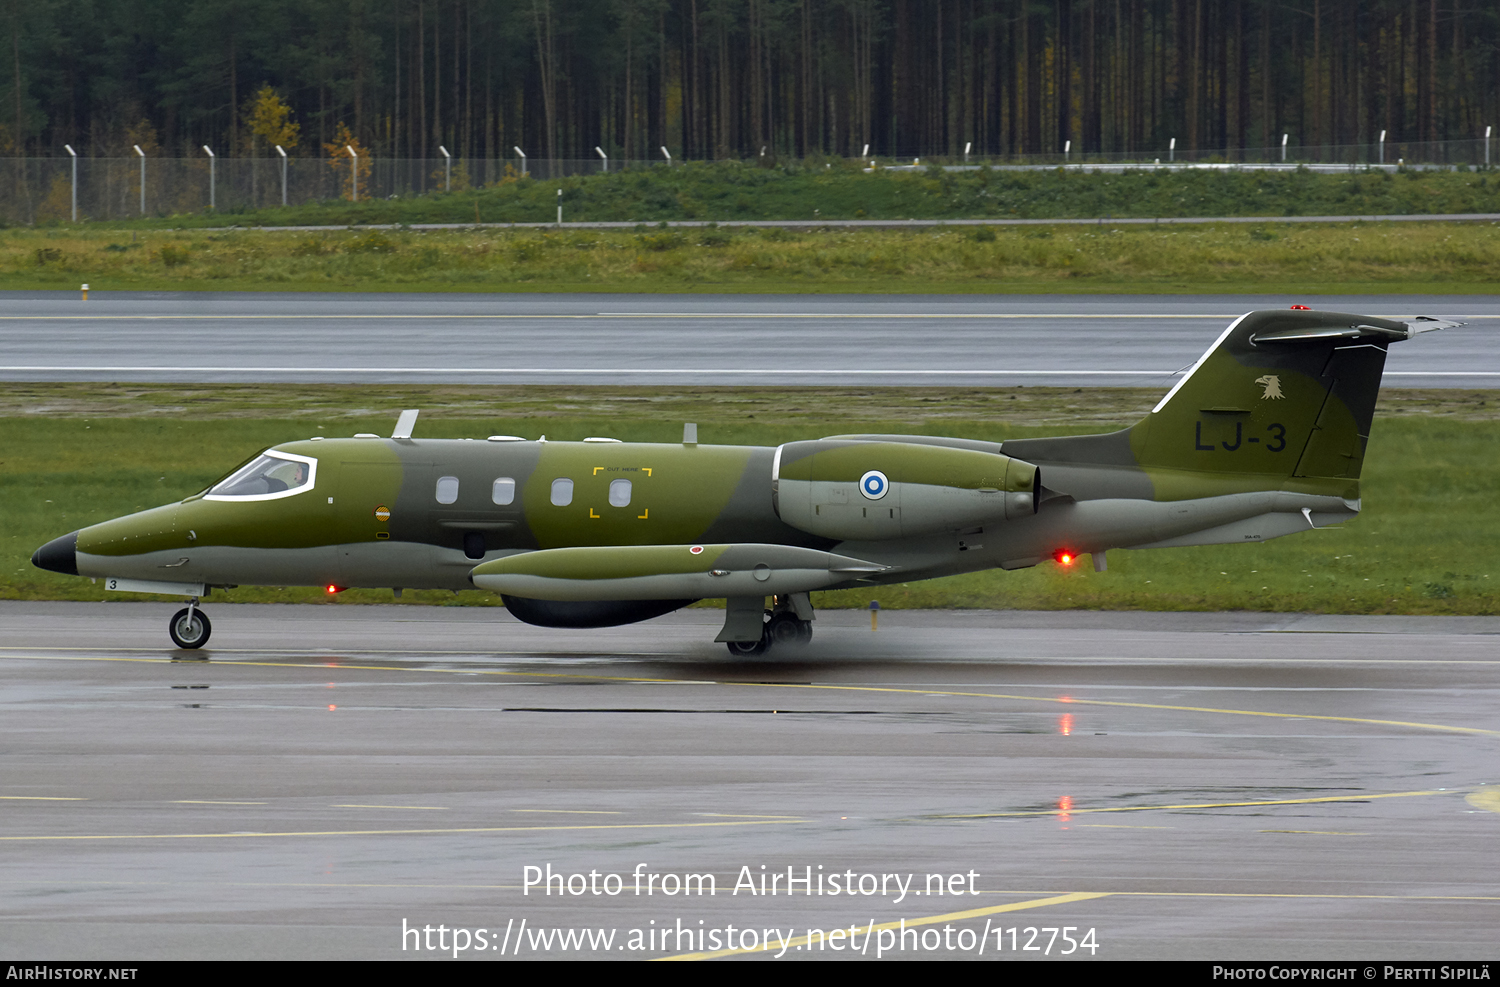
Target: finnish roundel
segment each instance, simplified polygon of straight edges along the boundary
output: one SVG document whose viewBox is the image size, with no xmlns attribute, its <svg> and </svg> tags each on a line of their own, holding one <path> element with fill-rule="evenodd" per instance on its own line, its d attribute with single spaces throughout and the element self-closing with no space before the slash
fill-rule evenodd
<svg viewBox="0 0 1500 987">
<path fill-rule="evenodd" d="M 885 496 L 889 488 L 889 482 L 885 474 L 877 470 L 867 471 L 860 479 L 859 486 L 861 494 L 866 498 L 872 500 L 879 500 Z"/>
</svg>

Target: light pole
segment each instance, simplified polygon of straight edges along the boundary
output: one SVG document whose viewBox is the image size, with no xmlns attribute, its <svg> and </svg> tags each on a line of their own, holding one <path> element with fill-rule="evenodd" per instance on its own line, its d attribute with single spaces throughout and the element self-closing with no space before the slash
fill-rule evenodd
<svg viewBox="0 0 1500 987">
<path fill-rule="evenodd" d="M 970 153 L 972 146 L 972 142 L 966 142 L 964 153 L 964 162 L 967 166 L 969 162 Z"/>
<path fill-rule="evenodd" d="M 1287 149 L 1289 134 L 1284 132 L 1281 143 L 1281 160 L 1283 163 L 1286 161 Z"/>
<path fill-rule="evenodd" d="M 71 156 L 72 188 L 71 191 L 71 216 L 72 222 L 76 223 L 78 218 L 77 195 L 77 155 L 73 148 L 69 145 L 65 144 L 65 148 Z"/>
<path fill-rule="evenodd" d="M 513 146 L 513 148 L 520 157 L 522 164 L 521 175 L 523 178 L 528 176 L 528 166 L 526 153 L 517 146 Z"/>
<path fill-rule="evenodd" d="M 1174 136 L 1169 142 L 1169 164 L 1174 163 L 1175 161 L 1175 145 L 1176 141 Z"/>
<path fill-rule="evenodd" d="M 563 191 L 560 187 L 557 191 L 557 224 L 559 228 L 562 226 L 562 210 L 563 212 L 562 201 Z"/>
<path fill-rule="evenodd" d="M 606 173 L 608 172 L 608 157 L 598 145 L 594 148 L 596 152 L 602 160 L 602 171 Z"/>
<path fill-rule="evenodd" d="M 665 146 L 661 146 L 660 150 L 661 150 L 668 165 L 670 167 L 672 163 L 672 158 L 669 151 Z"/>
<path fill-rule="evenodd" d="M 443 145 L 439 145 L 439 150 L 443 155 L 445 159 L 445 192 L 451 192 L 451 155 Z"/>
<path fill-rule="evenodd" d="M 1379 144 L 1379 162 L 1382 166 L 1384 163 L 1384 145 L 1386 140 L 1387 130 L 1382 129 L 1380 133 Z"/>
<path fill-rule="evenodd" d="M 1071 139 L 1065 141 L 1064 146 L 1065 164 L 1070 159 Z"/>
<path fill-rule="evenodd" d="M 205 144 L 203 148 L 210 158 L 210 206 L 211 210 L 216 210 L 216 156 L 209 146 Z"/>
<path fill-rule="evenodd" d="M 345 146 L 351 158 L 351 173 L 352 183 L 351 188 L 352 192 L 350 201 L 357 202 L 358 194 L 358 156 L 350 144 Z"/>
<path fill-rule="evenodd" d="M 1490 164 L 1490 150 L 1492 127 L 1487 125 L 1485 133 L 1485 165 L 1487 169 Z"/>
<path fill-rule="evenodd" d="M 145 153 L 138 144 L 133 146 L 140 159 L 140 212 L 144 217 L 146 210 L 146 158 Z"/>
<path fill-rule="evenodd" d="M 280 156 L 281 162 L 282 205 L 287 207 L 287 155 L 284 149 L 279 145 L 274 145 Z"/>
</svg>

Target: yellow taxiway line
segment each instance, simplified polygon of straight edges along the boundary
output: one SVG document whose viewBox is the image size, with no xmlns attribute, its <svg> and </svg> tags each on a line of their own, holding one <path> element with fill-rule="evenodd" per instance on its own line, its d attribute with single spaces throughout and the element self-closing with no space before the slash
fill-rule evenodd
<svg viewBox="0 0 1500 987">
<path fill-rule="evenodd" d="M 624 830 L 653 830 L 695 828 L 718 828 L 799 823 L 809 821 L 801 818 L 723 822 L 612 824 L 536 826 L 479 827 L 401 829 L 238 832 L 200 833 L 35 835 L 0 836 L 0 842 L 80 841 L 184 839 L 209 839 L 389 835 L 440 835 L 518 832 Z"/>
<path fill-rule="evenodd" d="M 856 935 L 871 935 L 875 932 L 965 920 L 998 914 L 1108 897 L 1111 892 L 1075 892 L 1058 896 L 923 917 L 869 925 L 857 928 Z M 682 954 L 658 958 L 669 961 L 702 960 L 725 956 L 777 951 L 807 946 L 814 940 L 814 936 L 802 936 L 783 942 L 779 940 L 752 948 L 723 950 Z"/>
<path fill-rule="evenodd" d="M 1047 696 L 917 688 L 806 683 L 788 683 L 687 680 L 634 676 L 611 676 L 488 669 L 412 668 L 395 665 L 364 665 L 343 663 L 335 659 L 305 662 L 245 661 L 218 662 L 219 667 L 245 666 L 323 670 L 330 669 L 464 675 L 668 685 L 714 685 L 747 688 L 787 689 L 947 697 L 997 699 L 1009 701 L 1165 711 L 1358 724 L 1500 738 L 1500 730 L 1388 719 L 1191 706 L 1079 698 L 1071 696 Z M 4 656 L 12 659 L 133 662 L 167 664 L 187 664 L 170 658 L 147 658 L 36 654 Z M 192 663 L 197 668 L 215 667 L 206 659 Z"/>
</svg>

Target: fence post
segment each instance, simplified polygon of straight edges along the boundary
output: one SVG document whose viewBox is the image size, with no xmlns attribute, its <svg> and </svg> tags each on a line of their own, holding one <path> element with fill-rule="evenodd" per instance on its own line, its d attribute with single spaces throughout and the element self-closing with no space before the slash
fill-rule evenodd
<svg viewBox="0 0 1500 987">
<path fill-rule="evenodd" d="M 74 151 L 74 145 L 70 144 L 63 144 L 68 150 L 74 160 L 74 222 L 78 222 L 78 151 Z"/>
<path fill-rule="evenodd" d="M 143 217 L 146 211 L 146 156 L 144 152 L 138 144 L 133 146 L 140 159 L 140 212 Z"/>
<path fill-rule="evenodd" d="M 513 148 L 521 158 L 522 164 L 521 176 L 524 178 L 529 174 L 526 154 L 518 146 L 514 146 Z"/>
<path fill-rule="evenodd" d="M 1384 165 L 1384 145 L 1385 144 L 1387 131 L 1382 129 L 1380 133 L 1379 144 L 1379 164 Z"/>
<path fill-rule="evenodd" d="M 605 152 L 604 153 L 600 147 L 596 145 L 595 150 L 600 157 L 602 162 L 602 171 L 607 174 L 609 167 L 608 157 Z"/>
<path fill-rule="evenodd" d="M 287 207 L 287 154 L 280 144 L 275 147 L 280 156 L 280 163 L 282 191 L 282 203 L 283 207 Z"/>
<path fill-rule="evenodd" d="M 667 148 L 664 145 L 660 148 L 669 167 L 672 165 L 672 158 Z"/>
<path fill-rule="evenodd" d="M 210 209 L 216 211 L 216 156 L 209 146 L 205 144 L 203 148 L 210 158 Z"/>
<path fill-rule="evenodd" d="M 451 192 L 451 155 L 443 145 L 439 145 L 439 150 L 443 155 L 445 159 L 445 192 Z"/>
<path fill-rule="evenodd" d="M 1284 163 L 1286 159 L 1288 140 L 1289 135 L 1284 132 L 1281 143 L 1281 155 L 1280 160 Z"/>
<path fill-rule="evenodd" d="M 357 173 L 358 163 L 358 156 L 351 145 L 346 145 L 346 149 L 351 157 L 351 166 L 352 190 L 351 201 L 357 202 L 358 192 L 358 177 Z"/>
</svg>

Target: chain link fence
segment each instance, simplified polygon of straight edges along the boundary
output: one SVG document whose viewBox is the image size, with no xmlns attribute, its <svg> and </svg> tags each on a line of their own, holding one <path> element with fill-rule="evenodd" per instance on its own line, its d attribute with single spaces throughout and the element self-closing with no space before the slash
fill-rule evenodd
<svg viewBox="0 0 1500 987">
<path fill-rule="evenodd" d="M 603 172 L 668 167 L 673 163 L 661 160 L 478 158 L 396 159 L 370 155 L 360 158 L 211 158 L 206 155 L 192 158 L 144 157 L 97 158 L 69 157 L 0 159 L 0 222 L 10 225 L 157 217 L 213 211 L 228 215 L 248 210 L 342 200 L 402 197 L 434 192 L 461 191 L 526 178 L 542 181 Z M 1491 162 L 1491 140 L 1487 138 L 1466 141 L 1416 142 L 1189 151 L 1169 148 L 1144 154 L 1063 152 L 1018 159 L 971 155 L 862 158 L 850 163 L 905 168 L 930 166 L 1019 168 L 1078 167 L 1202 167 L 1357 169 L 1369 167 L 1488 167 Z M 765 159 L 751 159 L 746 165 L 770 163 Z"/>
</svg>

